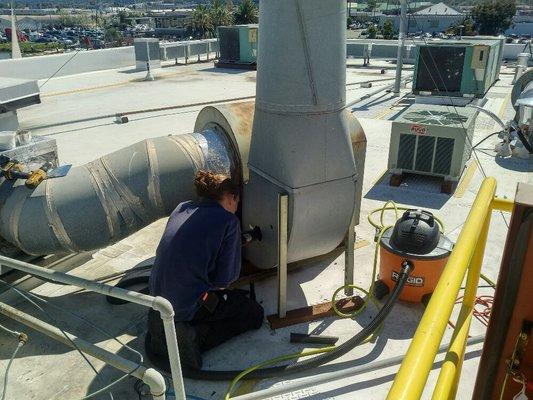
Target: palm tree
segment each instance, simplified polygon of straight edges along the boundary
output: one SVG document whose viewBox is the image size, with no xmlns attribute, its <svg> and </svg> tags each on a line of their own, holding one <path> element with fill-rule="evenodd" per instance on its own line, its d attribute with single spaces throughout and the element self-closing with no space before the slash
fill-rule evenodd
<svg viewBox="0 0 533 400">
<path fill-rule="evenodd" d="M 377 1 L 378 0 L 368 0 L 367 3 L 367 10 L 372 12 L 373 14 L 373 19 L 375 19 L 375 13 L 378 6 Z"/>
<path fill-rule="evenodd" d="M 191 15 L 190 20 L 188 24 L 188 28 L 192 31 L 193 35 L 200 38 L 204 38 L 209 37 L 213 29 L 213 25 L 209 9 L 203 5 L 198 5 L 194 10 Z"/>
<path fill-rule="evenodd" d="M 258 22 L 258 11 L 256 6 L 253 0 L 242 0 L 237 9 L 234 16 L 235 18 L 235 23 L 240 24 L 254 24 Z"/>
<path fill-rule="evenodd" d="M 213 0 L 209 8 L 209 14 L 212 24 L 212 28 L 216 35 L 216 29 L 220 26 L 225 26 L 233 24 L 233 17 L 226 7 L 222 4 L 221 0 Z"/>
</svg>

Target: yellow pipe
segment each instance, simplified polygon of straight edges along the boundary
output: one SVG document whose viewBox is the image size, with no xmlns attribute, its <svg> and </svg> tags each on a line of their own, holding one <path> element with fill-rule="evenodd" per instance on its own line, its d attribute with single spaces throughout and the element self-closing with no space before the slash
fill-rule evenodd
<svg viewBox="0 0 533 400">
<path fill-rule="evenodd" d="M 452 338 L 433 393 L 432 400 L 445 400 L 454 399 L 457 389 L 463 362 L 470 325 L 477 292 L 488 232 L 490 224 L 491 212 L 488 212 L 471 261 L 468 272 L 465 292 L 460 312 Z"/>
<path fill-rule="evenodd" d="M 492 202 L 492 208 L 495 210 L 503 211 L 508 212 L 512 212 L 513 210 L 514 205 L 514 201 L 512 200 L 495 197 L 494 198 Z"/>
<path fill-rule="evenodd" d="M 485 178 L 473 204 L 464 226 L 430 301 L 416 331 L 407 353 L 397 374 L 387 398 L 389 400 L 402 400 L 419 399 L 421 396 L 455 302 L 467 268 L 474 254 L 475 248 L 487 217 L 491 210 L 491 206 L 496 188 L 496 182 L 494 178 Z"/>
</svg>

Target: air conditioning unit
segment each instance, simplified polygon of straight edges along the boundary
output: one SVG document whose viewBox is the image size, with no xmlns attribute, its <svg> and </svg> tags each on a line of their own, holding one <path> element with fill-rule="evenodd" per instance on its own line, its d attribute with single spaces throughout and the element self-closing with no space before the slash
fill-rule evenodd
<svg viewBox="0 0 533 400">
<path fill-rule="evenodd" d="M 441 191 L 450 193 L 453 185 L 459 178 L 471 153 L 475 121 L 478 112 L 475 108 L 453 107 L 448 106 L 413 104 L 392 122 L 392 128 L 389 152 L 388 168 L 392 171 L 391 185 L 398 186 L 401 182 L 404 173 L 411 173 L 441 177 L 445 179 Z"/>
<path fill-rule="evenodd" d="M 413 78 L 413 93 L 420 96 L 445 96 L 449 97 L 482 98 L 491 86 L 498 80 L 501 65 L 503 49 L 503 39 L 493 39 L 481 38 L 483 39 L 452 41 L 431 42 L 417 46 L 417 53 Z"/>
<path fill-rule="evenodd" d="M 258 34 L 258 24 L 243 25 L 225 26 L 218 27 L 218 35 L 220 54 L 219 59 L 215 64 L 216 67 L 231 68 L 256 69 Z"/>
</svg>

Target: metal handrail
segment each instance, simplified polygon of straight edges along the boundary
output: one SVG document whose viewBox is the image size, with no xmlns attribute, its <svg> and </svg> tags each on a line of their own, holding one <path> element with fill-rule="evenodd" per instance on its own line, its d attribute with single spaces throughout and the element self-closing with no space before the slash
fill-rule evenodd
<svg viewBox="0 0 533 400">
<path fill-rule="evenodd" d="M 464 277 L 468 270 L 465 292 L 460 311 L 447 354 L 443 363 L 432 399 L 435 400 L 455 398 L 466 346 L 478 284 L 492 211 L 494 209 L 512 212 L 513 202 L 505 199 L 495 198 L 496 182 L 495 178 L 485 178 L 468 215 L 467 219 L 419 325 L 387 397 L 388 400 L 420 399 L 421 397 L 455 303 Z"/>
<path fill-rule="evenodd" d="M 174 322 L 174 311 L 170 302 L 164 298 L 159 296 L 155 297 L 90 280 L 85 279 L 61 272 L 48 269 L 25 262 L 0 255 L 0 265 L 1 265 L 52 281 L 74 286 L 93 292 L 120 299 L 154 309 L 159 312 L 163 321 L 166 341 L 168 350 L 173 386 L 176 398 L 182 400 L 186 399 L 183 378 L 179 356 L 176 332 Z"/>
<path fill-rule="evenodd" d="M 40 332 L 57 341 L 69 347 L 78 349 L 80 351 L 102 361 L 106 364 L 111 366 L 127 374 L 135 377 L 141 380 L 149 386 L 151 394 L 154 400 L 165 400 L 166 396 L 166 383 L 164 377 L 154 369 L 145 367 L 82 339 L 78 337 L 8 305 L 0 302 L 0 314 Z"/>
</svg>

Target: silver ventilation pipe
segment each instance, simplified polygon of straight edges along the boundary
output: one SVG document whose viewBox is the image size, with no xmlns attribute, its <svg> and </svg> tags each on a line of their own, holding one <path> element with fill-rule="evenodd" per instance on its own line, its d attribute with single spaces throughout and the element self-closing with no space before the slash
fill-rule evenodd
<svg viewBox="0 0 533 400">
<path fill-rule="evenodd" d="M 87 251 L 100 248 L 122 239 L 161 217 L 169 215 L 179 202 L 195 198 L 193 178 L 198 168 L 241 175 L 236 169 L 240 163 L 240 157 L 229 137 L 224 132 L 213 129 L 207 129 L 199 133 L 163 137 L 145 140 L 105 156 L 82 166 L 72 168 L 66 177 L 46 180 L 35 189 L 27 189 L 23 180 L 13 181 L 3 180 L 0 186 L 0 236 L 29 254 L 42 255 L 55 253 Z"/>
<path fill-rule="evenodd" d="M 245 255 L 253 264 L 263 268 L 273 267 L 278 261 L 278 197 L 282 192 L 289 195 L 289 219 L 288 262 L 295 261 L 327 253 L 335 248 L 344 239 L 356 206 L 356 169 L 350 139 L 350 133 L 361 128 L 345 108 L 346 96 L 346 9 L 344 0 L 261 0 L 260 13 L 256 102 L 253 131 L 249 157 L 250 181 L 244 188 L 243 209 L 243 224 L 262 227 L 263 241 L 249 245 Z"/>
</svg>

